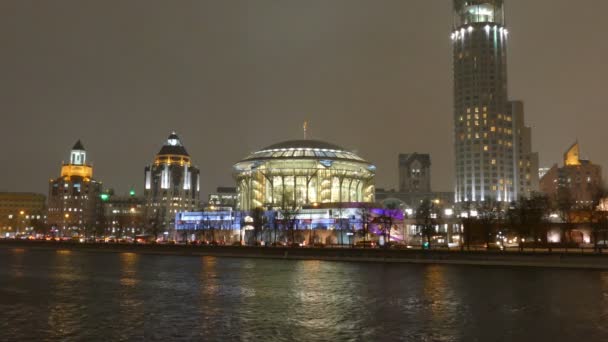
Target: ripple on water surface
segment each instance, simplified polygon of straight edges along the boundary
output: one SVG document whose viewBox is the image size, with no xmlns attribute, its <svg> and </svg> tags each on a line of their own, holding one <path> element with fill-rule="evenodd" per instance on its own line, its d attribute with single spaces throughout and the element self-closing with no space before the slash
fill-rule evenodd
<svg viewBox="0 0 608 342">
<path fill-rule="evenodd" d="M 112 340 L 303 341 L 569 341 L 585 336 L 585 341 L 608 341 L 608 273 L 587 271 L 342 263 L 311 261 L 258 260 L 161 256 L 132 254 L 80 253 L 67 250 L 41 251 L 22 249 L 0 249 L 0 340 L 83 340 L 87 341 Z"/>
</svg>

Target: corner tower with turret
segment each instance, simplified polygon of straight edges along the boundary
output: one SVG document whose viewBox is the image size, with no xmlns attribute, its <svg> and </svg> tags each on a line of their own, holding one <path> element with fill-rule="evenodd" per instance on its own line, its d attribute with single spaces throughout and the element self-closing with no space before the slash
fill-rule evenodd
<svg viewBox="0 0 608 342">
<path fill-rule="evenodd" d="M 145 168 L 144 186 L 145 206 L 145 222 L 148 233 L 159 236 L 163 235 L 174 236 L 175 218 L 176 214 L 180 212 L 197 210 L 200 205 L 199 193 L 200 189 L 199 169 L 193 165 L 190 157 L 177 134 L 172 132 L 154 159 L 153 163 Z"/>
<path fill-rule="evenodd" d="M 89 237 L 95 233 L 101 224 L 101 206 L 100 197 L 102 190 L 102 184 L 93 178 L 93 166 L 87 163 L 87 153 L 82 143 L 79 139 L 70 152 L 70 158 L 68 163 L 62 163 L 60 178 L 50 179 L 48 202 L 48 222 L 55 235 L 64 237 L 81 236 Z"/>
</svg>

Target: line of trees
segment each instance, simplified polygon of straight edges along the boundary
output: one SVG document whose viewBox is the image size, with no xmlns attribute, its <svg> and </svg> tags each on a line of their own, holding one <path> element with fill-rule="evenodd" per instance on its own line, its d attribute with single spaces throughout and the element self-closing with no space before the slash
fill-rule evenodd
<svg viewBox="0 0 608 342">
<path fill-rule="evenodd" d="M 524 242 L 547 245 L 551 249 L 551 241 L 547 240 L 551 229 L 559 229 L 561 237 L 560 241 L 562 245 L 571 245 L 580 242 L 575 239 L 573 232 L 580 226 L 584 226 L 589 229 L 592 241 L 597 250 L 608 242 L 608 213 L 603 202 L 608 196 L 608 192 L 603 187 L 591 190 L 591 199 L 583 202 L 575 201 L 569 189 L 561 186 L 556 195 L 552 198 L 539 194 L 535 194 L 528 198 L 522 198 L 515 202 L 507 204 L 490 199 L 480 203 L 461 203 L 460 207 L 461 241 L 461 248 L 470 249 L 472 244 L 483 245 L 487 248 L 501 238 L 509 235 L 512 240 L 516 240 L 522 250 Z M 425 201 L 416 209 L 415 218 L 419 234 L 430 248 L 434 237 L 438 235 L 436 228 L 443 212 L 442 208 L 431 201 Z"/>
</svg>

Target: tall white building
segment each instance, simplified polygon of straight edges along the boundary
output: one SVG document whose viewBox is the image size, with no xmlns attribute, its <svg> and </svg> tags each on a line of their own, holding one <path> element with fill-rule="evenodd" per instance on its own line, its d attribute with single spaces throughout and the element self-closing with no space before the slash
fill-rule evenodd
<svg viewBox="0 0 608 342">
<path fill-rule="evenodd" d="M 509 33 L 505 25 L 504 0 L 454 0 L 454 28 L 451 36 L 453 44 L 455 150 L 456 171 L 455 202 L 480 202 L 491 198 L 500 202 L 509 202 L 531 193 L 529 189 L 538 187 L 538 180 L 530 179 L 529 186 L 527 172 L 535 168 L 534 163 L 538 164 L 538 156 L 531 152 L 531 138 L 529 128 L 525 127 L 523 109 L 519 102 L 510 102 L 507 91 L 507 50 Z"/>
<path fill-rule="evenodd" d="M 191 159 L 176 133 L 173 131 L 155 158 L 153 164 L 145 167 L 145 182 L 144 186 L 145 208 L 145 224 L 149 233 L 157 234 L 166 232 L 172 234 L 175 227 L 175 217 L 177 213 L 187 211 L 195 211 L 199 209 L 200 202 L 199 195 L 200 188 L 199 169 L 192 165 Z"/>
</svg>

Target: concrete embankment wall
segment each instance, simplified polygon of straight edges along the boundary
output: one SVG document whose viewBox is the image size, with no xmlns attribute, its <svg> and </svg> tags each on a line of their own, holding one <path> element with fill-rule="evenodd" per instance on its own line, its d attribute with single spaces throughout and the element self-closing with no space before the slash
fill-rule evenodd
<svg viewBox="0 0 608 342">
<path fill-rule="evenodd" d="M 537 267 L 592 269 L 608 269 L 608 255 L 569 253 L 533 253 L 481 251 L 432 251 L 381 249 L 321 248 L 246 247 L 230 246 L 201 246 L 167 245 L 100 244 L 91 244 L 47 242 L 13 241 L 0 241 L 0 248 L 53 249 L 67 249 L 76 251 L 89 252 L 135 253 L 169 255 L 231 257 L 306 260 L 316 260 L 362 262 L 437 264 L 496 266 Z"/>
</svg>

